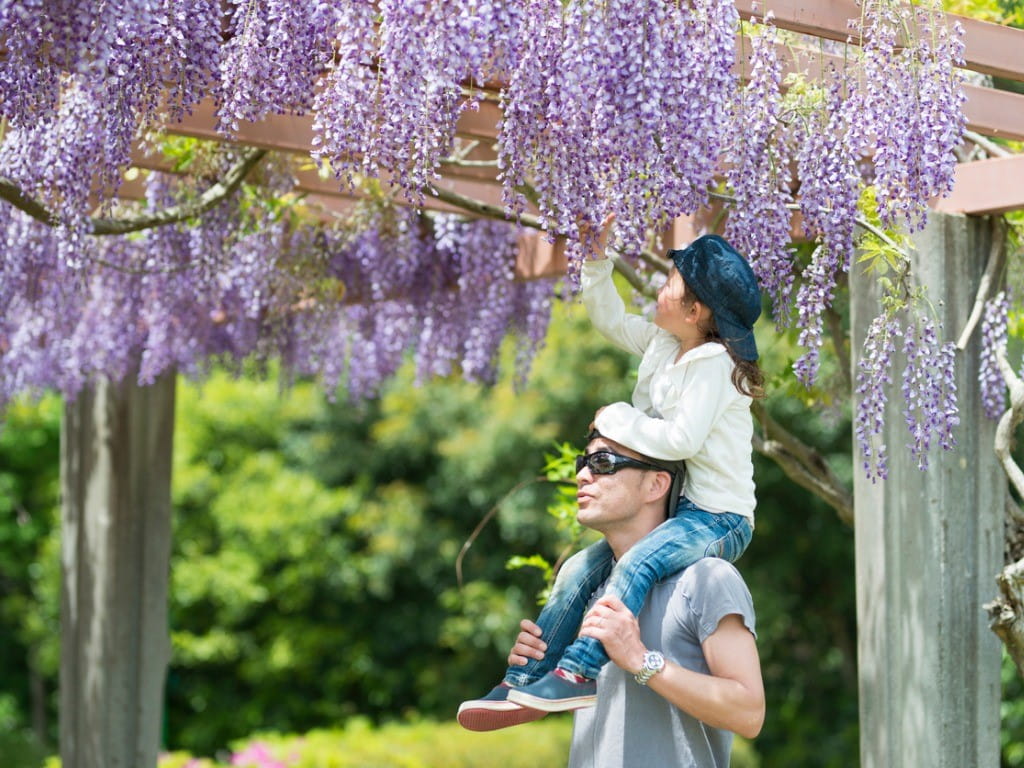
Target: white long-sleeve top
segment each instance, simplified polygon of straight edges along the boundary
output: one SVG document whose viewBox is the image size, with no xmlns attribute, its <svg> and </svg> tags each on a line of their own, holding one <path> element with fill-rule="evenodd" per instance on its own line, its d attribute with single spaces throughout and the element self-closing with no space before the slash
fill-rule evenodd
<svg viewBox="0 0 1024 768">
<path fill-rule="evenodd" d="M 584 262 L 581 275 L 582 297 L 590 319 L 599 332 L 623 350 L 642 356 L 631 403 L 617 402 L 605 407 L 595 420 L 598 430 L 633 450 L 661 460 L 685 460 L 688 469 L 682 493 L 696 505 L 710 512 L 730 512 L 747 516 L 753 522 L 755 503 L 753 475 L 751 398 L 740 393 L 730 381 L 734 365 L 724 345 L 708 342 L 688 351 L 677 361 L 679 343 L 676 337 L 638 315 L 627 312 L 611 278 L 613 265 L 610 259 Z"/>
</svg>

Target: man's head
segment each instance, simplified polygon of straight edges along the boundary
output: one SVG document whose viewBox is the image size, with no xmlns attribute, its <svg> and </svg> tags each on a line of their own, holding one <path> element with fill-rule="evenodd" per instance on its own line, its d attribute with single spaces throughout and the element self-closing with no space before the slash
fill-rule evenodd
<svg viewBox="0 0 1024 768">
<path fill-rule="evenodd" d="M 666 519 L 671 495 L 678 496 L 677 473 L 672 472 L 665 464 L 646 457 L 595 431 L 591 433 L 585 452 L 577 461 L 577 498 L 579 506 L 578 519 L 584 525 L 605 535 L 614 549 L 625 549 Z"/>
</svg>

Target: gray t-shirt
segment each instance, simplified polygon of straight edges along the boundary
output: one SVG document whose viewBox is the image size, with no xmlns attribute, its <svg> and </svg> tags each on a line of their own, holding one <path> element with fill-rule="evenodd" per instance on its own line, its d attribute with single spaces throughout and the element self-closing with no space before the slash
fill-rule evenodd
<svg viewBox="0 0 1024 768">
<path fill-rule="evenodd" d="M 728 768 L 733 733 L 713 728 L 688 715 L 645 686 L 641 685 L 612 662 L 604 667 L 598 679 L 597 704 L 593 707 L 576 711 L 569 768 Z M 653 586 L 639 618 L 642 641 L 648 649 L 660 650 L 666 658 L 696 672 L 709 673 L 701 645 L 727 615 L 738 614 L 753 634 L 755 627 L 754 609 L 748 588 L 736 568 L 726 560 L 707 558 Z"/>
</svg>

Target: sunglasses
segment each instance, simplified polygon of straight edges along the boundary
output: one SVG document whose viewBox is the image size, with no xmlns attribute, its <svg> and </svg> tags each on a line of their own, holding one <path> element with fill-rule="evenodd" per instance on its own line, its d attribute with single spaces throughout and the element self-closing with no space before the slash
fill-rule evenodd
<svg viewBox="0 0 1024 768">
<path fill-rule="evenodd" d="M 635 468 L 656 471 L 669 472 L 669 470 L 646 462 L 605 450 L 601 450 L 588 454 L 580 454 L 576 456 L 575 464 L 577 475 L 586 466 L 594 475 L 604 475 L 613 474 L 624 468 Z"/>
</svg>

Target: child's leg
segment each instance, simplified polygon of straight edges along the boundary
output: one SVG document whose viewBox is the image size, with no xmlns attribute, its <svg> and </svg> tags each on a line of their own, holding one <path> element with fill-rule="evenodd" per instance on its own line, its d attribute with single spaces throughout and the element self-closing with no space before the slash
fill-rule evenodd
<svg viewBox="0 0 1024 768">
<path fill-rule="evenodd" d="M 518 687 L 535 681 L 554 668 L 565 649 L 575 638 L 590 599 L 596 590 L 604 583 L 612 569 L 613 555 L 605 539 L 596 543 L 573 555 L 560 568 L 549 598 L 536 621 L 542 630 L 542 639 L 548 646 L 543 660 L 530 659 L 526 665 L 509 667 L 504 679 L 506 683 Z"/>
<path fill-rule="evenodd" d="M 700 509 L 684 498 L 680 503 L 677 513 L 634 545 L 614 567 L 604 593 L 618 596 L 634 615 L 638 615 L 650 589 L 655 583 L 707 556 L 736 560 L 750 541 L 750 524 L 742 515 L 710 513 Z M 602 666 L 609 660 L 600 640 L 581 636 L 569 645 L 556 667 L 591 679 L 596 678 Z"/>
</svg>

